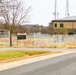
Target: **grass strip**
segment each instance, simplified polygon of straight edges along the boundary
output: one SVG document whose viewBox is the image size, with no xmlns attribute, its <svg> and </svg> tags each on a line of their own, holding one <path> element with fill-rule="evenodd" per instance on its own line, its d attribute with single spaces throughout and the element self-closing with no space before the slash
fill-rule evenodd
<svg viewBox="0 0 76 75">
<path fill-rule="evenodd" d="M 0 63 L 5 62 L 15 61 L 21 59 L 23 59 L 31 57 L 44 55 L 49 54 L 54 54 L 58 52 L 47 51 L 37 50 L 8 50 L 6 51 L 0 51 Z"/>
</svg>

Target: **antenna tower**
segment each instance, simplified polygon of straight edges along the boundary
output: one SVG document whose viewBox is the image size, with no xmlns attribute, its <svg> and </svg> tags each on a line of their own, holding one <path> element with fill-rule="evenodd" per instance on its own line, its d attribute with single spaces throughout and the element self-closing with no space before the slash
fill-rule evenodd
<svg viewBox="0 0 76 75">
<path fill-rule="evenodd" d="M 55 0 L 55 20 L 57 16 L 57 0 Z"/>
<path fill-rule="evenodd" d="M 66 17 L 69 17 L 69 0 L 67 0 L 66 5 Z"/>
<path fill-rule="evenodd" d="M 58 19 L 59 12 L 58 14 L 57 9 L 57 0 L 55 0 L 55 8 L 53 9 L 55 9 L 53 14 L 56 21 L 57 18 Z"/>
</svg>

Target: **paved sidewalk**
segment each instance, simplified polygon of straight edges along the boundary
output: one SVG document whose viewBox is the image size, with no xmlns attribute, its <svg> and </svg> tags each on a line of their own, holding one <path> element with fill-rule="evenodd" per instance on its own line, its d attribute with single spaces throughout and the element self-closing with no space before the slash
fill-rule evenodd
<svg viewBox="0 0 76 75">
<path fill-rule="evenodd" d="M 76 51 L 76 48 L 70 49 L 72 48 L 68 49 L 70 48 L 14 48 L 10 47 L 12 48 L 0 48 L 0 51 L 7 50 L 43 50 L 56 51 Z"/>
<path fill-rule="evenodd" d="M 31 63 L 43 60 L 55 57 L 63 55 L 72 53 L 76 52 L 76 51 L 66 51 L 66 52 L 55 54 L 42 56 L 38 57 L 32 58 L 21 60 L 16 61 L 7 63 L 0 64 L 0 71 L 12 68 L 17 67 L 22 65 Z"/>
</svg>

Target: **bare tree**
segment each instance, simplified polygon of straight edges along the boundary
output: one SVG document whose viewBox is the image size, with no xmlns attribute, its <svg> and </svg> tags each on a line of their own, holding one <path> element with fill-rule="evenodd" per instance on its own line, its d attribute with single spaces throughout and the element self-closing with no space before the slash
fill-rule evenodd
<svg viewBox="0 0 76 75">
<path fill-rule="evenodd" d="M 12 29 L 15 25 L 20 25 L 25 22 L 27 22 L 28 14 L 30 11 L 31 7 L 26 8 L 28 9 L 23 8 L 22 3 L 21 1 L 17 0 L 0 0 L 0 15 L 3 19 L 5 23 L 5 24 L 10 25 L 12 25 Z"/>
<path fill-rule="evenodd" d="M 3 18 L 5 25 L 4 23 L 5 28 L 10 29 L 12 33 L 13 32 L 15 31 L 15 26 L 17 25 L 21 25 L 22 23 L 27 21 L 28 14 L 30 11 L 30 7 L 26 9 L 23 8 L 22 3 L 20 0 L 0 0 L 0 17 L 2 17 L 2 20 Z M 12 37 L 10 34 L 10 46 L 12 46 Z"/>
</svg>

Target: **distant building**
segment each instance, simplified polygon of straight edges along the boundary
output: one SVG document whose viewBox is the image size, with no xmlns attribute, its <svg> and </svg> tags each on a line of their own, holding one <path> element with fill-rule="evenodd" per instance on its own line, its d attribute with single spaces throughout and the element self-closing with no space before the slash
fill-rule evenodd
<svg viewBox="0 0 76 75">
<path fill-rule="evenodd" d="M 76 16 L 71 16 L 73 17 L 69 17 L 60 19 L 52 20 L 52 24 L 54 29 L 63 28 L 67 29 L 69 35 L 70 34 L 76 34 Z"/>
</svg>

